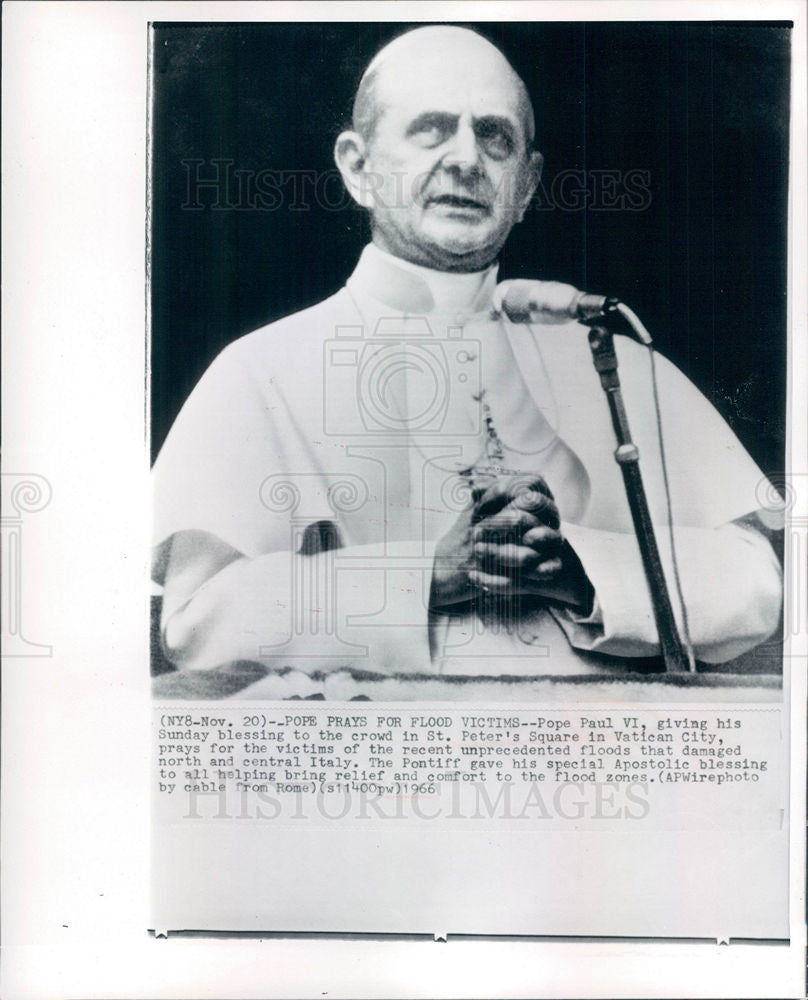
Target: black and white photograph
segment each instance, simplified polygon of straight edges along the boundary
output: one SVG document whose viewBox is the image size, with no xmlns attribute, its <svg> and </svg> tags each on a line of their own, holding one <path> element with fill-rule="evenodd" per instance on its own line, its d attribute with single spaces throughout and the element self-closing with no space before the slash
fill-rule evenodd
<svg viewBox="0 0 808 1000">
<path fill-rule="evenodd" d="M 787 933 L 786 764 L 783 752 L 783 552 L 789 489 L 785 469 L 790 30 L 788 23 L 156 23 L 151 26 L 150 337 L 153 475 L 154 931 L 160 935 L 196 930 L 779 939 Z M 662 860 L 691 835 L 703 846 L 686 873 Z M 186 858 L 217 859 L 203 890 L 195 886 Z M 301 861 L 305 871 L 264 869 L 274 851 Z M 337 849 L 343 875 L 336 879 L 327 858 Z"/>
<path fill-rule="evenodd" d="M 782 673 L 782 533 L 785 502 L 786 295 L 790 28 L 784 23 L 488 23 L 476 24 L 155 24 L 152 29 L 151 340 L 154 531 L 153 673 L 158 698 L 539 701 L 573 681 L 622 699 L 778 697 Z"/>
</svg>

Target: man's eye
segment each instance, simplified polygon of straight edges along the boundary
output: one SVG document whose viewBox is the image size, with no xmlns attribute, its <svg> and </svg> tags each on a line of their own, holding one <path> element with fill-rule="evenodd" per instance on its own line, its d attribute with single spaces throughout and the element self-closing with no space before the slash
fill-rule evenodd
<svg viewBox="0 0 808 1000">
<path fill-rule="evenodd" d="M 513 151 L 514 144 L 510 135 L 499 126 L 482 124 L 477 129 L 477 137 L 480 144 L 486 154 L 495 159 L 501 159 L 510 156 Z"/>
<path fill-rule="evenodd" d="M 444 141 L 448 136 L 448 129 L 441 124 L 432 122 L 433 123 L 425 123 L 414 130 L 412 137 L 421 146 L 428 147 L 437 145 Z"/>
</svg>

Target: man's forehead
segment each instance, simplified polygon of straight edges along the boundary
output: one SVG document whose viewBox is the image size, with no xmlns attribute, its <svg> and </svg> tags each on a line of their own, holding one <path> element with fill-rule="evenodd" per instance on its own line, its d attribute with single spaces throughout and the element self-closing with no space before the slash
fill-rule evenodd
<svg viewBox="0 0 808 1000">
<path fill-rule="evenodd" d="M 458 113 L 468 109 L 477 117 L 496 115 L 516 120 L 520 118 L 522 92 L 516 75 L 501 55 L 490 46 L 495 58 L 483 50 L 483 59 L 478 52 L 437 52 L 433 49 L 419 53 L 412 49 L 407 53 L 407 70 L 403 71 L 398 59 L 381 64 L 377 69 L 376 96 L 380 111 L 406 115 L 415 115 L 423 111 L 430 110 Z"/>
</svg>

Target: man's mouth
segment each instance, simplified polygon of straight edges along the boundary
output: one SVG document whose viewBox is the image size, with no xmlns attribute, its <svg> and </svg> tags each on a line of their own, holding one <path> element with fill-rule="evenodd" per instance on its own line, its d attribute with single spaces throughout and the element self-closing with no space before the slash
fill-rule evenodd
<svg viewBox="0 0 808 1000">
<path fill-rule="evenodd" d="M 452 194 L 441 194 L 429 198 L 428 204 L 435 204 L 450 208 L 473 210 L 488 213 L 489 207 L 486 203 L 467 196 Z"/>
</svg>

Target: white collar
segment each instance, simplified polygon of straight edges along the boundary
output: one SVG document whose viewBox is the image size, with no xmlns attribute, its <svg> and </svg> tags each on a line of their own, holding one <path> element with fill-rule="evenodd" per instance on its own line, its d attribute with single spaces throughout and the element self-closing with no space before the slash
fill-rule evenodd
<svg viewBox="0 0 808 1000">
<path fill-rule="evenodd" d="M 347 282 L 349 289 L 360 299 L 370 298 L 405 315 L 422 315 L 434 313 L 463 312 L 469 317 L 491 312 L 493 293 L 497 283 L 498 265 L 493 264 L 484 270 L 470 273 L 443 272 L 420 266 L 393 256 L 370 243 L 364 249 L 354 272 Z"/>
</svg>

